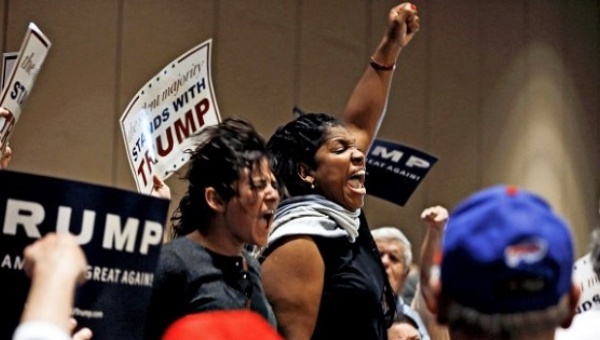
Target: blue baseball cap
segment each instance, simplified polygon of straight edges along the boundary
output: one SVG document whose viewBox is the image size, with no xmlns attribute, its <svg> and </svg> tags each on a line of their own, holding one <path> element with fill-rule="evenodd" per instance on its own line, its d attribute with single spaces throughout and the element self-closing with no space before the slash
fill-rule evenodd
<svg viewBox="0 0 600 340">
<path fill-rule="evenodd" d="M 530 192 L 511 186 L 494 186 L 474 194 L 458 205 L 451 214 L 444 235 L 441 269 L 441 287 L 443 295 L 460 304 L 486 314 L 512 313 L 541 310 L 558 304 L 561 297 L 570 290 L 572 282 L 572 270 L 574 255 L 571 233 L 566 223 L 555 213 L 544 199 Z"/>
</svg>

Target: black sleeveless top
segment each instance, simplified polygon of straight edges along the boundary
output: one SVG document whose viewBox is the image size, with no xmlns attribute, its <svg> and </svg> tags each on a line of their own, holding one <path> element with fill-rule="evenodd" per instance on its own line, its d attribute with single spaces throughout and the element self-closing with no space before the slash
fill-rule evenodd
<svg viewBox="0 0 600 340">
<path fill-rule="evenodd" d="M 387 339 L 387 328 L 391 325 L 395 312 L 395 296 L 390 286 L 376 246 L 363 213 L 361 213 L 360 218 L 359 237 L 351 244 L 346 237 L 328 238 L 317 236 L 312 237 L 318 248 L 325 264 L 325 278 L 323 292 L 316 324 L 312 339 L 357 339 L 364 340 Z M 270 246 L 271 251 L 276 248 L 277 244 Z"/>
</svg>

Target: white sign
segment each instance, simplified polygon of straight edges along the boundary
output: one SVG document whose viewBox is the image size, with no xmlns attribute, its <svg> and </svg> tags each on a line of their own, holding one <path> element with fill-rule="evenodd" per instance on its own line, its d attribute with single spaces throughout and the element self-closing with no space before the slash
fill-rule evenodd
<svg viewBox="0 0 600 340">
<path fill-rule="evenodd" d="M 600 310 L 600 281 L 593 269 L 590 257 L 590 252 L 576 261 L 573 268 L 573 281 L 580 286 L 581 291 L 581 295 L 575 312 L 579 313 L 594 309 L 596 310 Z"/>
<path fill-rule="evenodd" d="M 2 77 L 0 80 L 1 81 L 0 86 L 0 91 L 3 89 L 8 81 L 8 78 L 12 71 L 14 67 L 14 65 L 18 56 L 18 52 L 8 52 L 3 54 L 3 60 Z"/>
<path fill-rule="evenodd" d="M 15 124 L 19 117 L 26 100 L 32 88 L 38 74 L 51 46 L 51 42 L 48 39 L 34 23 L 30 23 L 13 68 L 5 83 L 0 96 L 0 107 L 3 107 L 9 111 L 9 115 L 5 117 L 0 117 L 0 140 L 3 153 Z"/>
<path fill-rule="evenodd" d="M 210 66 L 211 39 L 184 53 L 166 66 L 140 89 L 130 102 L 120 120 L 128 159 L 139 193 L 150 193 L 152 189 L 152 178 L 155 174 L 164 180 L 183 165 L 190 159 L 190 153 L 185 151 L 194 149 L 194 142 L 191 136 L 198 133 L 204 127 L 217 124 L 221 121 L 217 104 L 212 85 Z"/>
</svg>

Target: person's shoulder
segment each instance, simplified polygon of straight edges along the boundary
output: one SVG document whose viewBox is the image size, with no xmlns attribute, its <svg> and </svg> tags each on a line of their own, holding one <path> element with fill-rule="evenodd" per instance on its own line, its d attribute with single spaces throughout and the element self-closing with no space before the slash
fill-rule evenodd
<svg viewBox="0 0 600 340">
<path fill-rule="evenodd" d="M 278 249 L 285 246 L 286 251 L 295 251 L 299 245 L 304 244 L 308 245 L 309 243 L 315 244 L 314 236 L 310 235 L 298 234 L 281 237 L 272 243 L 259 254 L 258 258 L 261 263 L 270 255 Z"/>
<path fill-rule="evenodd" d="M 161 255 L 170 256 L 181 256 L 185 254 L 192 253 L 196 256 L 205 256 L 209 257 L 210 255 L 206 250 L 206 249 L 194 241 L 184 236 L 176 238 L 169 242 L 162 245 L 161 251 Z"/>
<path fill-rule="evenodd" d="M 297 251 L 301 251 L 306 248 L 310 248 L 311 246 L 316 244 L 315 240 L 315 236 L 309 235 L 290 235 L 292 236 L 287 236 L 283 238 L 278 241 L 274 248 L 279 249 L 283 248 L 287 251 L 295 252 Z"/>
<path fill-rule="evenodd" d="M 271 249 L 269 256 L 267 256 L 263 262 L 263 265 L 270 257 L 277 256 L 277 262 L 285 261 L 287 263 L 302 263 L 302 261 L 310 260 L 321 259 L 320 251 L 315 241 L 312 236 L 302 235 L 294 235 L 282 239 L 275 248 Z"/>
<path fill-rule="evenodd" d="M 160 252 L 159 267 L 166 268 L 179 268 L 186 267 L 191 264 L 204 261 L 210 261 L 210 255 L 206 250 L 206 249 L 193 241 L 185 237 L 179 237 L 167 243 L 163 244 Z"/>
</svg>

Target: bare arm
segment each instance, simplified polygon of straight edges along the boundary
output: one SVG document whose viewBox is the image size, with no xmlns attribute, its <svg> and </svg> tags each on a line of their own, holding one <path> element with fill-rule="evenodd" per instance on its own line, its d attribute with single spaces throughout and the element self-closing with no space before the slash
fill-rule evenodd
<svg viewBox="0 0 600 340">
<path fill-rule="evenodd" d="M 309 237 L 297 237 L 286 242 L 271 253 L 262 264 L 263 283 L 266 295 L 273 308 L 277 321 L 279 331 L 287 340 L 302 339 L 310 339 L 315 328 L 323 288 L 325 267 L 319 251 L 313 240 Z"/>
<path fill-rule="evenodd" d="M 426 327 L 430 337 L 430 339 L 439 340 L 448 340 L 450 339 L 447 326 L 441 325 L 437 322 L 436 314 L 433 314 L 428 308 L 425 301 L 419 284 L 416 289 L 414 298 L 410 306 L 418 313 Z"/>
<path fill-rule="evenodd" d="M 378 132 L 380 124 L 385 112 L 393 74 L 393 70 L 377 70 L 369 65 L 356 86 L 342 115 L 342 119 L 347 127 L 356 139 L 357 147 L 365 153 Z M 404 3 L 391 9 L 388 18 L 388 27 L 377 48 L 371 57 L 378 64 L 388 66 L 394 65 L 403 48 L 409 43 L 419 29 L 419 19 L 416 12 L 416 6 L 409 3 Z"/>
<path fill-rule="evenodd" d="M 421 293 L 429 310 L 435 312 L 435 300 L 437 295 L 435 290 L 439 287 L 438 281 L 440 277 L 432 277 L 432 269 L 438 264 L 436 258 L 441 252 L 441 247 L 443 236 L 443 232 L 448 219 L 448 211 L 444 208 L 440 206 L 436 206 L 425 209 L 421 214 L 421 218 L 427 226 L 427 231 L 421 249 L 421 262 L 420 283 Z"/>
<path fill-rule="evenodd" d="M 51 233 L 38 240 L 24 250 L 26 272 L 31 276 L 32 281 L 26 306 L 21 317 L 21 323 L 37 320 L 51 322 L 70 334 L 72 324 L 70 314 L 74 299 L 75 287 L 84 281 L 87 262 L 84 254 L 77 242 L 75 237 L 69 234 L 57 234 Z"/>
</svg>

